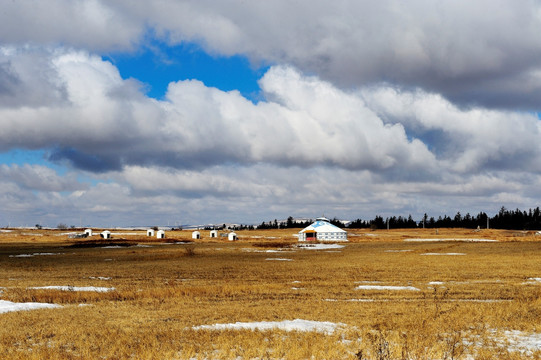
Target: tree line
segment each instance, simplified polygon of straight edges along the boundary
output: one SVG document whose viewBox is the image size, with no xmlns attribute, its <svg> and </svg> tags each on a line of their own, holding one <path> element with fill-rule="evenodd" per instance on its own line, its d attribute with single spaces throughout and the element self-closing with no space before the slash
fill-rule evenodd
<svg viewBox="0 0 541 360">
<path fill-rule="evenodd" d="M 539 207 L 527 211 L 518 209 L 513 210 L 509 210 L 502 206 L 498 213 L 491 217 L 484 212 L 480 212 L 476 215 L 456 213 L 453 217 L 446 215 L 436 217 L 429 217 L 426 213 L 420 220 L 414 220 L 411 215 L 406 217 L 400 216 L 393 216 L 384 218 L 378 215 L 373 219 L 369 220 L 357 219 L 352 221 L 346 225 L 341 221 L 335 218 L 330 220 L 330 223 L 339 227 L 381 229 L 392 228 L 392 229 L 401 228 L 481 228 L 510 229 L 537 230 L 541 229 L 541 211 Z M 291 216 L 285 221 L 278 221 L 262 222 L 256 229 L 302 228 L 310 225 L 314 220 L 296 221 Z"/>
</svg>

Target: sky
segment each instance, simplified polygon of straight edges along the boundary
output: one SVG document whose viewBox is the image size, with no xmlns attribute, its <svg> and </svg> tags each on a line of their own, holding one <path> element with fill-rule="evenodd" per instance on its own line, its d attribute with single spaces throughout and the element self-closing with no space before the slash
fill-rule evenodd
<svg viewBox="0 0 541 360">
<path fill-rule="evenodd" d="M 395 0 L 283 1 L 78 0 L 22 1 L 0 0 L 0 226 L 66 225 L 102 227 L 229 223 L 255 224 L 274 219 L 326 216 L 352 220 L 391 216 L 435 216 L 485 212 L 492 216 L 502 207 L 525 210 L 539 206 L 541 195 L 541 0 L 484 0 L 474 1 Z"/>
</svg>

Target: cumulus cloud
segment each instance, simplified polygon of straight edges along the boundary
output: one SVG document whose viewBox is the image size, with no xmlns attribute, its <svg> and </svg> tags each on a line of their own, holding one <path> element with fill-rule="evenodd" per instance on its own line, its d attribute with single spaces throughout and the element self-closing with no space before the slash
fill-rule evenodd
<svg viewBox="0 0 541 360">
<path fill-rule="evenodd" d="M 90 172 L 120 170 L 126 166 L 160 166 L 181 169 L 200 169 L 221 164 L 248 164 L 267 163 L 279 166 L 308 168 L 322 166 L 355 170 L 371 170 L 395 179 L 422 176 L 438 177 L 443 171 L 461 173 L 506 169 L 540 171 L 540 124 L 535 114 L 474 108 L 459 108 L 440 95 L 420 90 L 407 91 L 389 86 L 367 86 L 354 91 L 344 91 L 317 77 L 303 75 L 292 67 L 272 66 L 259 82 L 266 100 L 253 104 L 236 91 L 224 92 L 195 80 L 170 83 L 164 102 L 148 98 L 139 91 L 141 85 L 135 81 L 122 79 L 114 65 L 83 51 L 3 48 L 4 60 L 17 65 L 13 92 L 28 92 L 28 97 L 11 102 L 11 94 L 0 94 L 3 131 L 0 135 L 2 151 L 17 148 L 48 149 L 50 160 L 67 163 Z"/>
<path fill-rule="evenodd" d="M 74 174 L 70 174 L 65 176 L 58 175 L 53 169 L 40 165 L 30 165 L 26 164 L 21 166 L 17 165 L 13 165 L 9 166 L 4 164 L 5 165 L 0 165 L 0 180 L 18 183 L 17 184 L 21 187 L 27 190 L 52 192 L 73 191 L 86 187 L 78 182 Z"/>
<path fill-rule="evenodd" d="M 188 42 L 198 44 L 210 53 L 227 56 L 241 54 L 256 62 L 293 65 L 304 73 L 313 73 L 341 88 L 354 88 L 369 84 L 388 83 L 405 87 L 420 87 L 429 92 L 436 92 L 457 103 L 502 108 L 538 109 L 541 87 L 539 80 L 541 48 L 541 5 L 536 1 L 497 0 L 436 2 L 428 0 L 400 1 L 395 0 L 371 1 L 341 1 L 331 4 L 322 0 L 292 2 L 288 1 L 259 2 L 202 0 L 197 2 L 170 0 L 149 2 L 140 0 L 82 1 L 54 0 L 45 4 L 26 1 L 4 3 L 0 15 L 0 41 L 4 44 L 62 45 L 96 52 L 127 50 L 147 41 L 155 35 L 173 45 Z M 0 76 L 9 79 L 9 69 L 4 68 Z"/>
<path fill-rule="evenodd" d="M 92 51 L 130 49 L 134 43 L 138 42 L 144 30 L 142 19 L 126 16 L 123 7 L 116 6 L 114 1 L 88 0 L 53 0 L 45 2 L 25 1 L 3 1 L 0 13 L 0 41 L 5 44 L 16 44 L 49 45 L 56 46 L 63 45 L 94 50 Z"/>
<path fill-rule="evenodd" d="M 225 92 L 204 86 L 200 81 L 182 81 L 170 84 L 165 101 L 157 101 L 146 97 L 137 90 L 138 83 L 123 80 L 114 65 L 84 52 L 70 51 L 49 53 L 37 50 L 40 55 L 38 64 L 45 65 L 43 72 L 55 74 L 54 81 L 44 77 L 38 89 L 56 88 L 56 100 L 48 106 L 33 103 L 8 106 L 1 109 L 4 131 L 0 136 L 4 151 L 14 147 L 37 148 L 50 148 L 52 161 L 67 161 L 76 167 L 95 172 L 121 169 L 124 165 L 143 165 L 154 164 L 179 168 L 195 168 L 224 163 L 252 163 L 263 162 L 281 165 L 309 167 L 324 165 L 354 169 L 384 170 L 393 167 L 413 169 L 435 165 L 435 158 L 421 141 L 409 138 L 401 124 L 385 124 L 373 111 L 366 107 L 361 97 L 338 89 L 332 85 L 315 77 L 305 77 L 290 67 L 275 67 L 270 69 L 261 80 L 261 87 L 269 100 L 254 104 L 241 96 L 237 91 Z M 9 61 L 17 61 L 19 56 L 28 57 L 28 50 L 13 51 Z M 31 88 L 25 81 L 20 81 L 20 88 Z"/>
</svg>

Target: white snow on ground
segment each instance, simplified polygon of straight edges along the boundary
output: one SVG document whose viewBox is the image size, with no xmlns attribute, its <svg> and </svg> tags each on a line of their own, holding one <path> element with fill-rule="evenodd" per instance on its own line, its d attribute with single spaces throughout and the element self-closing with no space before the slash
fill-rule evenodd
<svg viewBox="0 0 541 360">
<path fill-rule="evenodd" d="M 527 285 L 534 285 L 541 284 L 541 278 L 528 278 L 527 281 L 522 283 L 522 284 Z"/>
<path fill-rule="evenodd" d="M 428 256 L 436 256 L 441 255 L 452 256 L 456 256 L 467 255 L 464 253 L 423 253 L 419 255 Z"/>
<path fill-rule="evenodd" d="M 474 242 L 498 242 L 498 240 L 486 239 L 479 239 L 471 238 L 467 239 L 455 238 L 412 238 L 410 239 L 404 239 L 405 242 L 440 242 L 453 241 Z"/>
<path fill-rule="evenodd" d="M 45 303 L 28 302 L 26 303 L 16 303 L 4 300 L 0 300 L 0 313 L 4 313 L 16 311 L 22 311 L 38 309 L 47 308 L 57 308 L 61 307 L 60 305 Z"/>
<path fill-rule="evenodd" d="M 9 255 L 9 257 L 26 257 L 43 256 L 59 255 L 62 253 L 34 253 L 32 254 L 25 254 L 13 255 Z"/>
<path fill-rule="evenodd" d="M 292 261 L 292 259 L 284 258 L 267 258 L 264 260 L 271 261 Z"/>
<path fill-rule="evenodd" d="M 329 334 L 335 331 L 337 328 L 346 326 L 345 324 L 339 323 L 314 321 L 298 319 L 293 320 L 286 320 L 278 322 L 239 322 L 227 324 L 202 325 L 193 327 L 194 330 L 257 330 L 261 331 L 274 330 L 297 331 L 312 332 L 317 332 Z"/>
<path fill-rule="evenodd" d="M 0 230 L 0 233 L 8 233 L 13 232 L 13 230 Z"/>
<path fill-rule="evenodd" d="M 445 282 L 437 281 L 432 281 L 427 284 L 429 285 L 443 285 L 444 283 Z"/>
<path fill-rule="evenodd" d="M 73 291 L 84 291 L 105 292 L 113 291 L 116 289 L 113 287 L 95 287 L 91 286 L 87 287 L 62 286 L 43 286 L 41 287 L 30 287 L 27 289 L 34 289 L 38 290 L 42 289 L 47 290 Z"/>
<path fill-rule="evenodd" d="M 357 290 L 402 290 L 415 291 L 419 291 L 421 290 L 417 288 L 412 286 L 395 286 L 375 285 L 361 285 L 354 288 Z"/>
<path fill-rule="evenodd" d="M 340 249 L 345 247 L 345 245 L 333 244 L 299 244 L 298 243 L 297 248 L 311 250 L 323 250 L 336 249 Z"/>
<path fill-rule="evenodd" d="M 503 339 L 497 341 L 504 345 L 511 351 L 528 352 L 537 351 L 541 350 L 541 333 L 533 333 L 529 334 L 516 330 L 509 330 L 503 332 Z"/>
<path fill-rule="evenodd" d="M 282 253 L 287 251 L 291 252 L 296 250 L 294 249 L 278 249 L 260 250 L 247 248 L 243 248 L 242 251 L 244 252 L 263 253 Z"/>
<path fill-rule="evenodd" d="M 332 299 L 324 299 L 324 301 L 331 302 L 337 302 L 341 301 L 348 302 L 385 302 L 390 300 L 384 299 L 348 299 L 344 300 Z"/>
</svg>

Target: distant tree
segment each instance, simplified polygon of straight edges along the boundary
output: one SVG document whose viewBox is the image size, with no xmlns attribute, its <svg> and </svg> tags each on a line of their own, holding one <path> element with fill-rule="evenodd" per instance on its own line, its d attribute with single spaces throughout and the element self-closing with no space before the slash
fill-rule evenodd
<svg viewBox="0 0 541 360">
<path fill-rule="evenodd" d="M 67 225 L 63 223 L 59 223 L 57 226 L 57 230 L 58 229 L 64 230 L 68 228 L 68 226 Z"/>
</svg>

